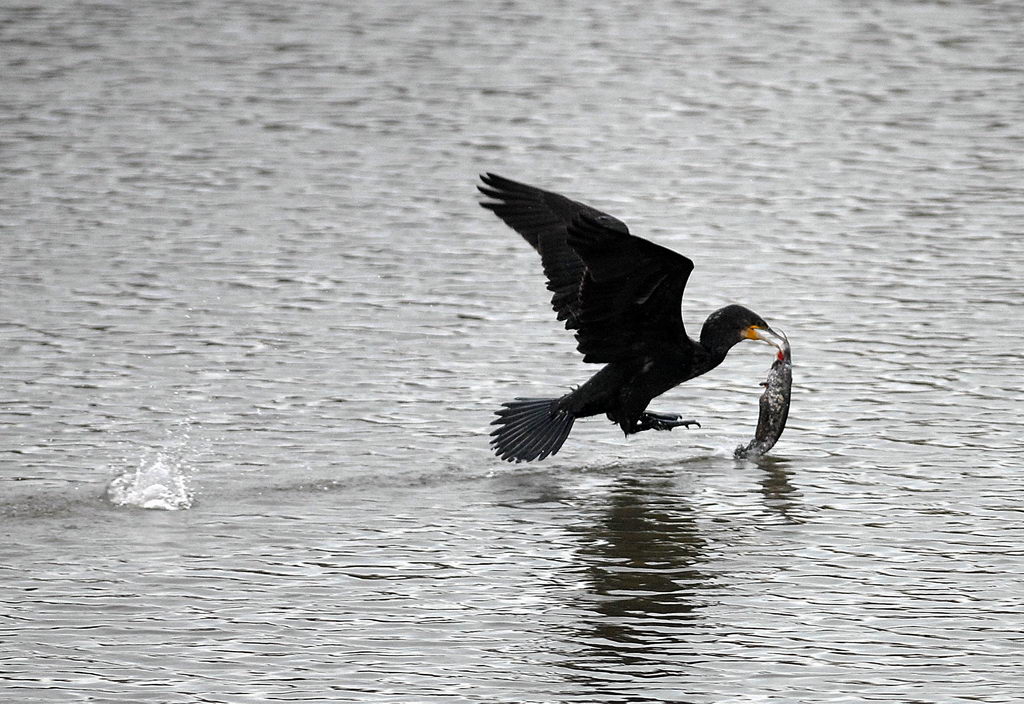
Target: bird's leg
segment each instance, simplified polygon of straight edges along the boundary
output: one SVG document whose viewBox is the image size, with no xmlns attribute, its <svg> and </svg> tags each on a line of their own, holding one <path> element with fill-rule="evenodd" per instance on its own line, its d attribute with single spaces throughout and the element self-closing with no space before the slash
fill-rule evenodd
<svg viewBox="0 0 1024 704">
<path fill-rule="evenodd" d="M 652 429 L 667 431 L 680 426 L 688 428 L 692 425 L 701 426 L 696 420 L 683 420 L 679 414 L 644 412 L 641 416 L 637 423 L 635 432 Z"/>
</svg>

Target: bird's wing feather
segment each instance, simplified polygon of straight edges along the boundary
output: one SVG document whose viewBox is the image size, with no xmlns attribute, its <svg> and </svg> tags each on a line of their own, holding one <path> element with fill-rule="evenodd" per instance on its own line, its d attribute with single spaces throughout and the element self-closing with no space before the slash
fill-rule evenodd
<svg viewBox="0 0 1024 704">
<path fill-rule="evenodd" d="M 687 257 L 628 233 L 617 227 L 615 220 L 601 214 L 579 212 L 567 228 L 567 243 L 583 262 L 585 269 L 580 291 L 577 337 L 578 347 L 586 362 L 606 363 L 649 354 L 670 345 L 677 346 L 686 335 L 681 315 L 681 300 L 693 263 Z"/>
<path fill-rule="evenodd" d="M 549 290 L 553 293 L 551 303 L 559 319 L 564 321 L 567 329 L 577 329 L 580 324 L 580 292 L 586 266 L 581 258 L 567 242 L 567 231 L 571 223 L 580 216 L 599 218 L 611 229 L 628 237 L 628 229 L 624 223 L 593 208 L 560 195 L 501 177 L 491 173 L 480 176 L 485 186 L 478 186 L 479 191 L 494 201 L 481 201 L 481 206 L 492 211 L 508 225 L 523 236 L 540 254 Z"/>
</svg>

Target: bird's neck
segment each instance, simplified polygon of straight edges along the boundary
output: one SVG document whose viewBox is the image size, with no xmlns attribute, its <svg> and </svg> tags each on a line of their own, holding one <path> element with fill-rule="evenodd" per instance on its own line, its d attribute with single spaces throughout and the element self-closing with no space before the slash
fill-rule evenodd
<svg viewBox="0 0 1024 704">
<path fill-rule="evenodd" d="M 700 355 L 695 365 L 699 370 L 695 376 L 703 374 L 708 372 L 720 365 L 725 359 L 731 346 L 718 346 L 708 345 L 702 340 L 697 347 L 704 353 Z"/>
<path fill-rule="evenodd" d="M 702 331 L 699 342 L 700 347 L 710 359 L 715 360 L 713 366 L 721 364 L 730 350 L 737 342 L 721 334 L 705 325 Z"/>
</svg>

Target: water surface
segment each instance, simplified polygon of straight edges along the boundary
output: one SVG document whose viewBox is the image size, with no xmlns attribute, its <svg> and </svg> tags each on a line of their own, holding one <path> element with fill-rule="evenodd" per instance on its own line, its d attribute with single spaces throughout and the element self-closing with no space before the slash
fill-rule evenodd
<svg viewBox="0 0 1024 704">
<path fill-rule="evenodd" d="M 0 103 L 0 691 L 16 702 L 1018 702 L 1024 689 L 1024 561 L 1020 307 L 1024 77 L 1023 10 L 1014 2 L 731 3 L 396 3 L 223 3 L 5 3 L 0 10 L 3 92 Z M 793 406 L 785 436 L 760 463 L 732 460 L 732 448 L 752 435 L 771 348 L 745 343 L 716 371 L 667 394 L 652 407 L 700 419 L 702 428 L 624 438 L 605 420 L 580 421 L 561 453 L 539 465 L 505 465 L 487 452 L 489 414 L 506 398 L 557 394 L 591 374 L 549 309 L 536 253 L 475 202 L 474 181 L 482 170 L 530 181 L 593 203 L 696 261 L 683 309 L 691 334 L 715 307 L 745 303 L 788 334 L 795 351 Z"/>
</svg>

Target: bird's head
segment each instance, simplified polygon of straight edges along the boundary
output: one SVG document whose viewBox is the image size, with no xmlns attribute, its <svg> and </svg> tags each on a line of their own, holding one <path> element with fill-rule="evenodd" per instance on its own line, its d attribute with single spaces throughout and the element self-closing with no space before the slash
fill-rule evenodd
<svg viewBox="0 0 1024 704">
<path fill-rule="evenodd" d="M 764 341 L 782 350 L 785 341 L 784 337 L 772 330 L 762 317 L 741 305 L 730 305 L 713 312 L 705 322 L 700 337 L 702 345 L 715 352 L 723 353 L 739 342 L 747 339 Z"/>
</svg>

